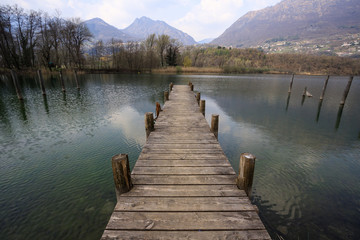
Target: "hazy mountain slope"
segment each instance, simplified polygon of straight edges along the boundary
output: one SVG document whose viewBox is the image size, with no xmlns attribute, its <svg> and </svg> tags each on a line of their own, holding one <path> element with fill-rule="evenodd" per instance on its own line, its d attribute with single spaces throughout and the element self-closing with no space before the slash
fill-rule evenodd
<svg viewBox="0 0 360 240">
<path fill-rule="evenodd" d="M 111 25 L 110 25 L 101 19 L 99 18 L 94 18 L 83 22 L 86 24 L 90 31 L 93 35 L 95 40 L 102 40 L 106 42 L 112 38 L 116 39 L 120 39 L 125 42 L 131 40 L 135 40 L 136 38 L 127 34 L 122 31 Z"/>
<path fill-rule="evenodd" d="M 168 35 L 173 38 L 178 40 L 185 45 L 189 45 L 196 44 L 195 40 L 189 35 L 169 25 L 163 21 L 158 21 L 160 20 L 155 21 L 146 17 L 136 18 L 132 24 L 123 30 L 123 32 L 136 37 L 140 39 L 146 39 L 149 35 L 154 33 L 158 35 L 164 34 Z"/>
<path fill-rule="evenodd" d="M 284 0 L 276 5 L 257 11 L 250 12 L 240 18 L 234 23 L 220 36 L 210 43 L 214 44 L 231 46 L 242 46 L 246 47 L 259 45 L 267 41 L 273 41 L 278 39 L 285 40 L 296 40 L 322 38 L 325 39 L 329 36 L 349 34 L 360 32 L 360 4 L 359 0 Z"/>
</svg>

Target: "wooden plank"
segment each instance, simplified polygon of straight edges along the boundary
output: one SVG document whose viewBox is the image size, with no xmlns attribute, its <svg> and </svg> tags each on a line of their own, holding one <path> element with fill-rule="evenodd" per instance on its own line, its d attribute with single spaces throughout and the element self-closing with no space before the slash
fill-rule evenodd
<svg viewBox="0 0 360 240">
<path fill-rule="evenodd" d="M 176 160 L 187 160 L 216 159 L 222 159 L 227 161 L 227 159 L 223 153 L 196 153 L 198 154 L 190 153 L 183 153 L 185 152 L 177 153 L 170 153 L 165 155 L 163 154 L 158 154 L 150 152 L 142 152 L 139 157 L 139 160 L 153 160 L 151 159 L 159 160 L 163 159 Z"/>
<path fill-rule="evenodd" d="M 206 159 L 208 160 L 137 160 L 136 165 L 134 166 L 139 167 L 168 167 L 218 167 L 224 166 L 231 167 L 230 163 L 223 160 L 210 160 Z"/>
<path fill-rule="evenodd" d="M 168 175 L 172 174 L 185 175 L 230 175 L 236 174 L 231 166 L 213 167 L 159 167 L 148 167 L 138 166 L 133 169 L 132 174 L 134 175 L 138 174 L 155 175 Z"/>
<path fill-rule="evenodd" d="M 134 185 L 234 185 L 236 181 L 236 175 L 132 175 L 132 180 Z"/>
<path fill-rule="evenodd" d="M 102 236 L 101 240 L 107 240 L 130 239 L 135 240 L 140 239 L 145 240 L 163 240 L 186 239 L 209 240 L 240 240 L 244 239 L 261 240 L 269 240 L 271 239 L 269 235 L 266 230 L 255 230 L 233 231 L 147 231 L 123 231 L 105 230 Z"/>
<path fill-rule="evenodd" d="M 244 191 L 240 191 L 235 185 L 175 185 L 171 186 L 167 185 L 135 185 L 133 189 L 129 192 L 122 195 L 125 196 L 129 196 L 156 197 L 160 196 L 167 197 L 200 197 L 198 196 L 206 197 L 210 197 L 214 196 L 221 197 L 223 196 L 228 197 L 243 197 L 247 195 Z"/>
<path fill-rule="evenodd" d="M 151 198 L 145 197 L 120 197 L 118 202 L 115 207 L 114 211 L 130 211 L 161 212 L 199 212 L 222 211 L 226 212 L 241 211 L 255 211 L 255 208 L 247 197 L 195 197 L 191 198 L 183 197 L 155 197 Z"/>
<path fill-rule="evenodd" d="M 169 212 L 113 212 L 106 229 L 113 230 L 189 230 L 247 230 L 253 230 L 257 229 L 261 230 L 265 229 L 255 211 L 248 212 L 175 212 L 177 213 Z"/>
<path fill-rule="evenodd" d="M 163 150 L 182 149 L 188 149 L 186 150 L 195 149 L 204 149 L 221 150 L 221 148 L 219 144 L 218 143 L 214 144 L 170 144 L 162 143 L 158 144 L 152 143 L 148 143 L 143 146 L 143 150 Z"/>
<path fill-rule="evenodd" d="M 223 151 L 220 149 L 151 149 L 143 148 L 143 149 L 142 153 L 161 154 L 178 154 L 182 155 L 187 154 L 223 154 Z"/>
</svg>

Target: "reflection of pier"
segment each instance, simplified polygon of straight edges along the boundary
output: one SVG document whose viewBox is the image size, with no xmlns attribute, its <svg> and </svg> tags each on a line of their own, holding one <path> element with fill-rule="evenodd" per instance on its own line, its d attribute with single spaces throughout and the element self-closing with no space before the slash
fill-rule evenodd
<svg viewBox="0 0 360 240">
<path fill-rule="evenodd" d="M 133 170 L 130 175 L 127 155 L 121 154 L 113 157 L 113 169 L 118 201 L 101 239 L 253 239 L 271 239 L 257 213 L 257 208 L 253 206 L 247 196 L 251 191 L 251 185 L 255 161 L 255 157 L 250 154 L 242 154 L 240 175 L 236 175 L 223 152 L 214 134 L 211 130 L 199 108 L 197 100 L 188 86 L 175 86 L 169 97 L 153 128 L 152 123 L 146 125 L 151 131 Z M 146 119 L 151 118 L 152 114 L 147 113 Z M 216 131 L 217 125 L 211 128 Z"/>
</svg>

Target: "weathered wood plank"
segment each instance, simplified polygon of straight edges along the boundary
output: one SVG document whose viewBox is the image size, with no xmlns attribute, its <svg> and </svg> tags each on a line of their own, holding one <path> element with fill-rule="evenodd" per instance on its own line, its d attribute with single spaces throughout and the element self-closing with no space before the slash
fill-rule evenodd
<svg viewBox="0 0 360 240">
<path fill-rule="evenodd" d="M 246 212 L 175 212 L 177 213 L 169 212 L 113 212 L 106 229 L 113 230 L 182 230 L 254 230 L 256 229 L 263 230 L 264 227 L 257 215 L 255 211 L 250 211 Z"/>
<path fill-rule="evenodd" d="M 185 149 L 204 149 L 221 150 L 221 148 L 219 144 L 218 143 L 214 144 L 171 144 L 162 144 L 148 143 L 143 146 L 143 149 L 148 150 L 146 149 L 153 150 L 166 150 Z"/>
<path fill-rule="evenodd" d="M 188 154 L 221 154 L 224 152 L 220 149 L 153 149 L 143 148 L 143 149 L 142 153 L 161 154 L 183 154 L 181 155 Z"/>
<path fill-rule="evenodd" d="M 105 230 L 102 236 L 101 240 L 114 240 L 125 239 L 140 240 L 138 239 L 147 240 L 162 240 L 185 239 L 210 240 L 243 240 L 247 239 L 258 240 L 269 240 L 271 239 L 266 230 L 255 230 L 233 231 L 147 231 L 123 231 Z"/>
<path fill-rule="evenodd" d="M 208 160 L 138 160 L 136 163 L 136 167 L 220 167 L 222 166 L 231 167 L 230 163 L 223 160 L 212 160 L 206 159 Z"/>
<path fill-rule="evenodd" d="M 134 185 L 133 189 L 129 192 L 122 195 L 125 196 L 132 196 L 153 197 L 157 196 L 170 197 L 198 197 L 200 196 L 205 197 L 216 196 L 220 197 L 222 196 L 229 197 L 233 196 L 234 197 L 243 197 L 247 195 L 244 191 L 240 191 L 235 185 L 175 185 L 171 186 L 165 185 Z"/>
<path fill-rule="evenodd" d="M 158 154 L 150 152 L 142 152 L 139 157 L 139 160 L 153 160 L 151 159 L 159 160 L 163 159 L 176 160 L 183 160 L 212 159 L 220 159 L 227 160 L 227 159 L 223 153 L 196 153 L 198 154 L 190 153 L 183 153 L 185 152 L 177 153 L 170 153 L 165 155 L 163 154 Z"/>
<path fill-rule="evenodd" d="M 236 181 L 236 175 L 132 175 L 132 180 L 134 185 L 234 185 Z"/>
<path fill-rule="evenodd" d="M 149 167 L 137 166 L 137 167 L 133 169 L 132 174 L 134 175 L 138 174 L 155 175 L 168 175 L 172 174 L 185 175 L 195 175 L 193 174 L 202 175 L 229 175 L 236 174 L 231 166 L 213 167 L 179 167 L 181 166 L 175 167 Z"/>
<path fill-rule="evenodd" d="M 227 211 L 225 212 L 234 211 L 255 211 L 255 208 L 247 197 L 195 197 L 191 198 L 183 197 L 155 197 L 151 198 L 145 197 L 120 197 L 119 201 L 115 207 L 114 211 L 134 211 L 157 212 L 194 212 Z"/>
</svg>

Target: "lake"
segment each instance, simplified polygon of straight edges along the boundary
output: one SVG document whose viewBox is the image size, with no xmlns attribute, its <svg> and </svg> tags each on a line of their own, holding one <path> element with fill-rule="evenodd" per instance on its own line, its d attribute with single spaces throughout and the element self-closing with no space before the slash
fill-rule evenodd
<svg viewBox="0 0 360 240">
<path fill-rule="evenodd" d="M 73 75 L 65 75 L 66 94 L 61 91 L 58 75 L 44 76 L 47 96 L 43 98 L 37 79 L 30 76 L 19 76 L 24 102 L 19 101 L 10 78 L 0 75 L 0 239 L 99 239 L 108 221 L 116 202 L 111 167 L 111 156 L 120 153 L 129 153 L 131 167 L 133 167 L 145 142 L 144 113 L 155 111 L 155 101 L 163 103 L 163 91 L 167 90 L 170 82 L 177 84 L 187 84 L 189 80 L 195 85 L 194 90 L 201 92 L 201 97 L 206 100 L 206 118 L 209 123 L 212 114 L 220 114 L 219 141 L 234 169 L 238 173 L 239 157 L 242 152 L 251 152 L 257 157 L 251 201 L 259 207 L 261 218 L 273 239 L 359 239 L 360 233 L 360 78 L 354 78 L 344 109 L 339 109 L 339 104 L 349 77 L 330 77 L 323 103 L 318 102 L 326 76 L 295 76 L 292 93 L 288 98 L 288 91 L 291 75 L 121 75 L 112 74 L 102 75 L 79 75 L 81 90 L 77 90 Z M 314 97 L 302 99 L 302 95 L 305 85 Z"/>
</svg>

